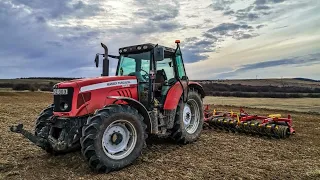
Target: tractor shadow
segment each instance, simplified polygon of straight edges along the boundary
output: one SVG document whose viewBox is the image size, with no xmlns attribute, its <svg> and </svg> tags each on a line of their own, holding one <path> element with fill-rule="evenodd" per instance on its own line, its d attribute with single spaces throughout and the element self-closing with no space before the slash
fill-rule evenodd
<svg viewBox="0 0 320 180">
<path fill-rule="evenodd" d="M 36 169 L 38 170 L 33 172 L 36 178 L 42 174 L 46 174 L 54 176 L 54 174 L 63 170 L 66 170 L 75 174 L 78 176 L 97 175 L 101 173 L 92 172 L 82 155 L 80 149 L 72 152 L 61 154 L 56 154 L 56 155 L 45 153 L 47 152 L 40 150 L 36 150 L 39 154 L 35 156 L 33 155 L 26 155 L 20 159 L 21 163 L 20 168 Z M 139 166 L 145 164 L 151 163 L 157 159 L 158 159 L 160 155 L 165 155 L 170 153 L 181 148 L 182 146 L 178 144 L 173 140 L 169 138 L 160 138 L 149 136 L 146 141 L 147 147 L 143 151 L 141 156 L 137 160 L 132 163 L 133 166 Z M 8 171 L 14 167 L 4 166 L 6 167 L 0 168 L 1 171 Z M 116 173 L 117 171 L 113 172 Z"/>
</svg>

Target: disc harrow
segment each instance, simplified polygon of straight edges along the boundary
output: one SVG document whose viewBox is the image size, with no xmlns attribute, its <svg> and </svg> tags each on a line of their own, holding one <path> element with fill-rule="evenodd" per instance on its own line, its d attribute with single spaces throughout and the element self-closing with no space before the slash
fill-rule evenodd
<svg viewBox="0 0 320 180">
<path fill-rule="evenodd" d="M 209 105 L 206 105 L 204 110 L 205 120 L 206 125 L 210 128 L 214 128 L 235 133 L 241 133 L 254 135 L 265 136 L 281 139 L 283 138 L 287 138 L 291 135 L 295 134 L 295 131 L 292 125 L 292 119 L 290 115 L 286 118 L 281 117 L 281 114 L 273 114 L 266 116 L 254 115 L 246 113 L 241 107 L 239 114 L 232 111 L 229 112 L 217 111 L 214 109 L 213 111 L 209 111 Z"/>
</svg>

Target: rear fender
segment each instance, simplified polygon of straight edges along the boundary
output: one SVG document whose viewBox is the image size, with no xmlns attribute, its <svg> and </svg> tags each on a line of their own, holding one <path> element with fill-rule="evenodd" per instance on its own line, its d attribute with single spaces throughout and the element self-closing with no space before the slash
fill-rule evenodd
<svg viewBox="0 0 320 180">
<path fill-rule="evenodd" d="M 143 104 L 138 101 L 134 99 L 129 97 L 117 96 L 109 96 L 106 98 L 111 99 L 116 99 L 113 102 L 114 105 L 117 101 L 121 101 L 124 102 L 138 110 L 138 111 L 144 118 L 144 122 L 147 126 L 147 132 L 149 132 L 151 133 L 152 128 L 152 124 L 150 116 L 147 110 Z"/>
<path fill-rule="evenodd" d="M 167 110 L 172 110 L 176 109 L 181 98 L 183 91 L 183 90 L 180 83 L 178 82 L 175 83 L 169 90 L 166 97 L 164 105 L 164 109 Z M 188 87 L 188 91 L 191 89 L 193 89 L 197 91 L 201 96 L 203 98 L 205 97 L 205 93 L 202 86 L 198 83 L 194 82 L 189 82 Z"/>
<path fill-rule="evenodd" d="M 188 85 L 189 89 L 193 89 L 198 91 L 198 92 L 201 96 L 203 99 L 205 97 L 205 93 L 203 88 L 199 83 L 190 81 Z"/>
</svg>

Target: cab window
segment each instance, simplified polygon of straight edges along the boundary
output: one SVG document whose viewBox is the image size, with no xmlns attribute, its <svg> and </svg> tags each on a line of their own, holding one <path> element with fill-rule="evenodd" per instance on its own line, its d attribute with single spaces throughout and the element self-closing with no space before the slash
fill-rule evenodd
<svg viewBox="0 0 320 180">
<path fill-rule="evenodd" d="M 157 70 L 162 70 L 162 68 L 165 72 L 167 79 L 168 80 L 173 79 L 174 77 L 174 72 L 172 58 L 165 58 L 165 59 L 161 61 L 157 61 Z"/>
<path fill-rule="evenodd" d="M 135 72 L 139 72 L 143 74 L 148 74 L 150 67 L 150 53 L 148 52 L 144 52 L 146 53 L 135 54 L 131 54 L 121 55 L 118 70 L 117 75 L 123 76 L 130 75 L 134 74 Z"/>
</svg>

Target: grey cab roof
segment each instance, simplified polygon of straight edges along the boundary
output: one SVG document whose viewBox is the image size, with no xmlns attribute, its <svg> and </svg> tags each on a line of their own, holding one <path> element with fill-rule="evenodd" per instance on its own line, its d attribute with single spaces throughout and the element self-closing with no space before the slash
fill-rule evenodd
<svg viewBox="0 0 320 180">
<path fill-rule="evenodd" d="M 139 46 L 143 46 L 147 45 L 149 48 L 147 49 L 152 48 L 156 46 L 156 44 L 150 43 L 144 43 L 146 44 L 141 44 L 128 46 L 120 48 L 119 47 L 119 51 L 121 49 L 129 48 L 128 49 Z M 168 47 L 161 45 L 158 44 L 158 47 L 163 47 L 165 51 L 174 52 L 175 52 L 175 49 L 173 48 Z"/>
</svg>

